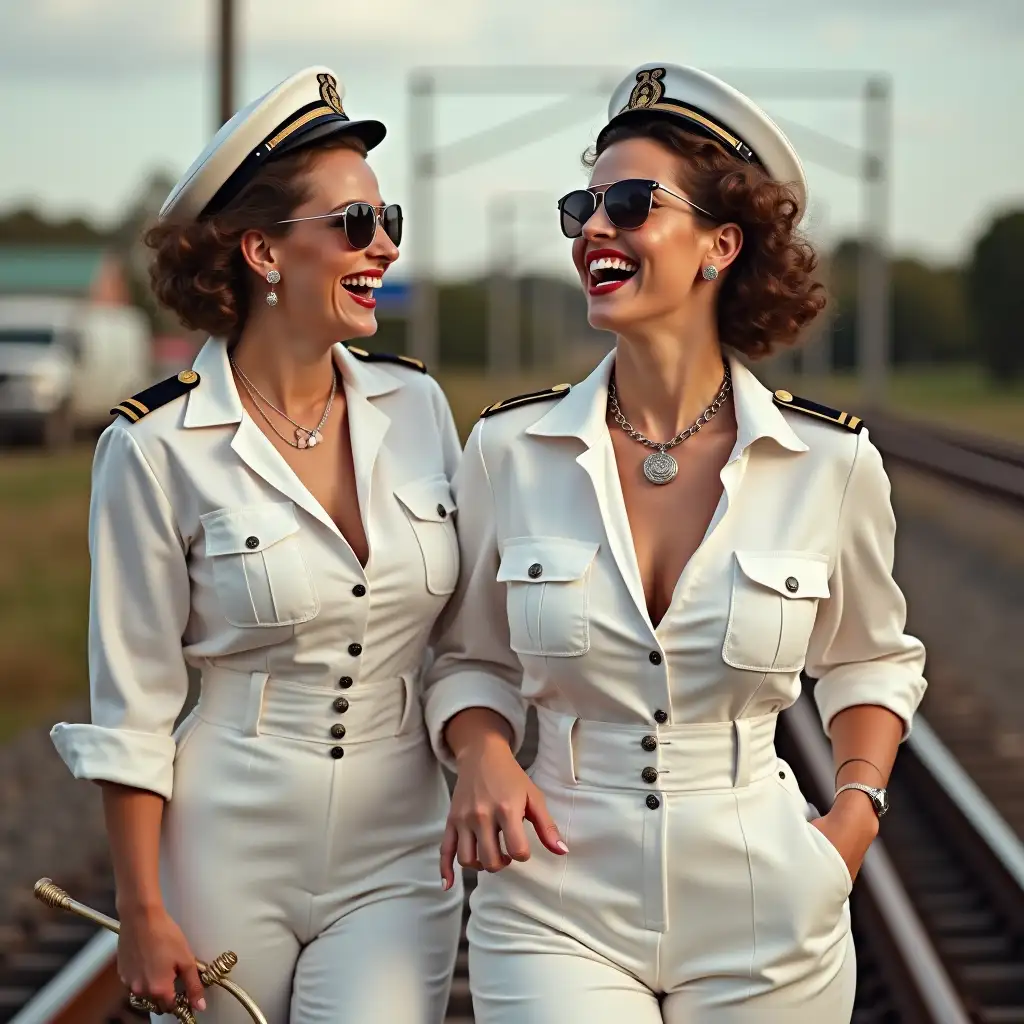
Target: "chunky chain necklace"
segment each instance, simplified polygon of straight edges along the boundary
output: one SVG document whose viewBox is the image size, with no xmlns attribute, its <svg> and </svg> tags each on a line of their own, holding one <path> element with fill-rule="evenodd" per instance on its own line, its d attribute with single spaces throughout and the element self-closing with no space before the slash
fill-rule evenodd
<svg viewBox="0 0 1024 1024">
<path fill-rule="evenodd" d="M 319 423 L 311 430 L 299 424 L 260 393 L 235 363 L 234 358 L 229 356 L 230 365 L 253 401 L 254 406 L 277 436 L 291 446 L 300 449 L 312 448 L 323 441 L 322 430 L 327 421 L 337 390 L 337 372 L 332 373 L 332 385 L 329 397 Z M 287 420 L 296 428 L 294 440 L 281 433 L 260 405 L 260 401 Z"/>
<path fill-rule="evenodd" d="M 666 442 L 654 442 L 635 429 L 624 416 L 619 406 L 613 373 L 608 386 L 608 400 L 609 408 L 616 423 L 628 436 L 642 444 L 656 450 L 643 462 L 643 472 L 648 481 L 657 485 L 668 484 L 678 473 L 678 465 L 674 457 L 668 454 L 668 449 L 675 447 L 694 434 L 716 414 L 724 404 L 731 390 L 731 373 L 728 363 L 724 363 L 723 381 L 716 397 L 693 424 Z"/>
</svg>

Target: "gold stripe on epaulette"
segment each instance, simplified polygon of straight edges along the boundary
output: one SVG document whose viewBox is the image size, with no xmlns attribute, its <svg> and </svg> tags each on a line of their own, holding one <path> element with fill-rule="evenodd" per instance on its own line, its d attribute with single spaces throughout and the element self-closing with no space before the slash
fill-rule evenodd
<svg viewBox="0 0 1024 1024">
<path fill-rule="evenodd" d="M 131 403 L 143 416 L 151 410 L 138 399 L 132 398 L 126 398 L 122 404 L 126 404 Z"/>
<path fill-rule="evenodd" d="M 404 355 L 398 355 L 397 359 L 402 362 L 410 365 L 417 369 L 425 371 L 426 367 L 425 363 L 417 358 Z"/>
<path fill-rule="evenodd" d="M 276 135 L 266 143 L 267 150 L 272 150 L 297 130 L 318 117 L 338 113 L 331 106 L 316 107 L 284 128 Z"/>
<path fill-rule="evenodd" d="M 486 407 L 481 412 L 480 417 L 490 414 L 538 401 L 556 397 L 570 390 L 571 386 L 567 383 L 562 383 L 540 392 L 516 396 L 501 400 Z"/>
<path fill-rule="evenodd" d="M 138 421 L 141 417 L 140 414 L 123 404 L 119 404 L 111 412 L 123 412 L 133 423 Z"/>
</svg>

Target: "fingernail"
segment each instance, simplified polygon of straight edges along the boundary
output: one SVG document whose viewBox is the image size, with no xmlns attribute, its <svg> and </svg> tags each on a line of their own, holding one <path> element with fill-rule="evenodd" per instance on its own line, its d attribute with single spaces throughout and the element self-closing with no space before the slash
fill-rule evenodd
<svg viewBox="0 0 1024 1024">
<path fill-rule="evenodd" d="M 205 999 L 201 997 L 197 1000 L 196 1004 L 196 1008 L 200 1011 L 206 1011 L 207 1005 Z"/>
<path fill-rule="evenodd" d="M 441 879 L 442 891 L 447 891 L 450 886 L 449 880 L 446 878 Z"/>
<path fill-rule="evenodd" d="M 566 844 L 561 839 L 556 843 L 556 847 L 562 852 L 568 854 L 569 850 Z"/>
</svg>

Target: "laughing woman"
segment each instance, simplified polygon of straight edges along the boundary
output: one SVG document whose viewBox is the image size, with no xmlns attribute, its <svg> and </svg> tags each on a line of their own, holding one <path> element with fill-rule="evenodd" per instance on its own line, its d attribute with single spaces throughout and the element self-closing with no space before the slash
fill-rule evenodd
<svg viewBox="0 0 1024 1024">
<path fill-rule="evenodd" d="M 582 384 L 496 403 L 473 429 L 458 475 L 462 574 L 428 687 L 427 716 L 436 751 L 460 773 L 440 862 L 446 885 L 454 882 L 453 861 L 483 868 L 469 924 L 471 981 L 477 1021 L 483 1024 L 794 1022 L 837 1024 L 850 1021 L 856 975 L 847 896 L 886 806 L 886 779 L 924 690 L 922 645 L 904 632 L 905 604 L 892 576 L 894 524 L 882 462 L 860 419 L 763 387 L 742 361 L 791 343 L 823 306 L 811 249 L 794 232 L 805 205 L 805 181 L 798 158 L 778 128 L 742 94 L 694 68 L 649 64 L 630 75 L 615 92 L 592 159 L 591 184 L 560 201 L 561 223 L 588 298 L 590 324 L 615 334 L 615 348 Z M 812 819 L 791 770 L 774 752 L 776 716 L 797 699 L 802 669 L 818 681 L 814 694 L 837 761 L 837 795 L 827 814 Z M 525 702 L 538 709 L 540 750 L 527 776 L 512 755 L 522 738 Z"/>
<path fill-rule="evenodd" d="M 386 133 L 379 121 L 349 119 L 335 78 L 326 68 L 311 68 L 287 80 L 229 121 L 172 192 L 148 241 L 155 250 L 153 278 L 156 295 L 188 325 L 212 334 L 192 368 L 123 402 L 96 449 L 90 524 L 92 724 L 56 725 L 54 742 L 76 776 L 101 781 L 117 887 L 120 975 L 136 996 L 168 1009 L 179 978 L 204 1021 L 227 1024 L 250 1019 L 222 989 L 204 991 L 194 965 L 232 949 L 240 959 L 231 975 L 258 1003 L 271 1023 L 441 1024 L 462 921 L 460 892 L 436 884 L 436 851 L 444 830 L 449 795 L 423 726 L 418 677 L 435 620 L 457 583 L 458 553 L 449 483 L 458 459 L 458 440 L 446 400 L 415 359 L 377 356 L 336 343 L 376 332 L 374 289 L 398 256 L 402 210 L 384 203 L 365 155 Z M 171 735 L 187 694 L 189 666 L 202 677 L 198 705 Z"/>
</svg>

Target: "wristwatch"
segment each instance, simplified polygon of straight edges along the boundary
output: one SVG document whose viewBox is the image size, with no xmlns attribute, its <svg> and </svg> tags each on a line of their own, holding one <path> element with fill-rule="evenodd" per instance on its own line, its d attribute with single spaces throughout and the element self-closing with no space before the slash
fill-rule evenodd
<svg viewBox="0 0 1024 1024">
<path fill-rule="evenodd" d="M 879 818 L 885 814 L 890 807 L 886 788 L 875 788 L 859 782 L 850 782 L 836 789 L 835 797 L 847 790 L 857 790 L 865 793 L 869 798 L 876 813 Z"/>
</svg>

